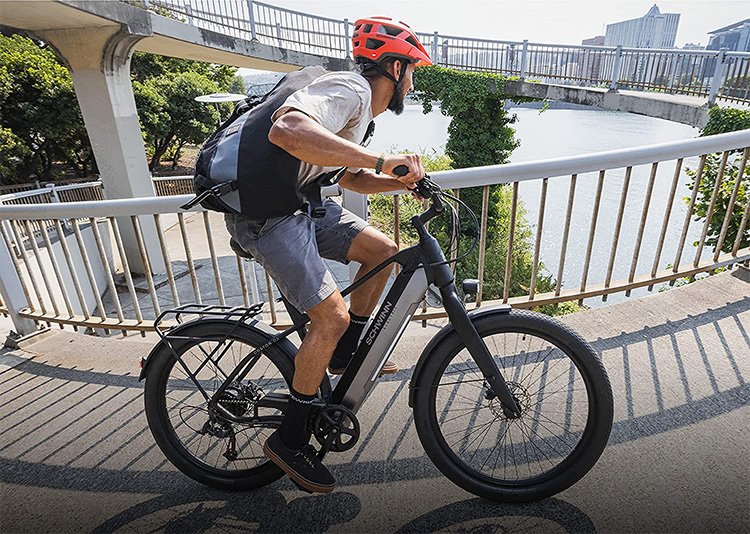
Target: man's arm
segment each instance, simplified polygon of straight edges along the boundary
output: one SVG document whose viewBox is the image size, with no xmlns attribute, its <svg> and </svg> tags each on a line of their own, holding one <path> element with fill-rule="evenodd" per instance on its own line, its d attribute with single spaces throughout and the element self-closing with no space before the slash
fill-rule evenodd
<svg viewBox="0 0 750 534">
<path fill-rule="evenodd" d="M 367 194 L 371 194 L 395 191 L 410 191 L 411 188 L 406 184 L 395 178 L 379 175 L 367 170 L 362 170 L 356 174 L 347 171 L 338 183 L 341 187 L 358 193 Z"/>
<path fill-rule="evenodd" d="M 339 137 L 330 132 L 309 116 L 297 110 L 291 110 L 277 119 L 271 127 L 268 137 L 270 141 L 300 160 L 319 166 L 341 166 L 363 168 L 375 168 L 379 155 L 360 145 Z M 410 172 L 405 176 L 399 177 L 398 181 L 405 183 L 414 183 L 425 175 L 418 155 L 411 154 L 385 155 L 382 169 L 384 173 L 394 176 L 393 169 L 400 165 L 406 165 Z"/>
</svg>

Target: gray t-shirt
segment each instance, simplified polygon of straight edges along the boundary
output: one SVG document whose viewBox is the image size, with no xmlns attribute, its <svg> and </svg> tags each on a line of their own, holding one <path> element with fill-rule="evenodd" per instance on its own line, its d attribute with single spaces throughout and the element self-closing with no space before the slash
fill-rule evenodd
<svg viewBox="0 0 750 534">
<path fill-rule="evenodd" d="M 285 112 L 291 109 L 299 110 L 312 118 L 329 131 L 340 137 L 358 144 L 362 142 L 369 124 L 373 120 L 371 104 L 372 93 L 368 81 L 358 73 L 348 72 L 333 72 L 322 76 L 306 87 L 293 93 L 272 116 L 272 121 L 276 120 Z M 321 174 L 335 170 L 341 167 L 326 167 L 315 165 L 302 161 L 299 172 L 300 183 L 304 187 Z M 355 173 L 362 169 L 356 168 L 348 168 Z"/>
</svg>

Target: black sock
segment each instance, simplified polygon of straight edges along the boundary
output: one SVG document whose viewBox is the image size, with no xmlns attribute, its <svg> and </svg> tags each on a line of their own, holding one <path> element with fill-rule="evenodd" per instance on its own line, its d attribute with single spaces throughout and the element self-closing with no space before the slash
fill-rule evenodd
<svg viewBox="0 0 750 534">
<path fill-rule="evenodd" d="M 339 341 L 335 350 L 331 361 L 333 367 L 337 368 L 346 366 L 349 362 L 358 345 L 359 340 L 369 317 L 361 317 L 349 311 L 350 321 L 348 328 Z"/>
<path fill-rule="evenodd" d="M 279 430 L 279 436 L 282 442 L 287 448 L 295 450 L 300 449 L 309 443 L 311 434 L 307 427 L 307 422 L 315 395 L 305 395 L 296 391 L 290 386 L 290 399 Z"/>
</svg>

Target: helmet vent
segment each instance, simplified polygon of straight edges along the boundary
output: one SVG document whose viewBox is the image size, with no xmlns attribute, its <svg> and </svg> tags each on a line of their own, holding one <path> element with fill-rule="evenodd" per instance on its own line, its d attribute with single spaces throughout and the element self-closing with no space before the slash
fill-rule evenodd
<svg viewBox="0 0 750 534">
<path fill-rule="evenodd" d="M 365 48 L 372 50 L 376 50 L 381 47 L 385 45 L 385 42 L 377 39 L 368 38 L 365 45 Z"/>
<path fill-rule="evenodd" d="M 413 37 L 410 36 L 405 39 L 406 41 L 407 42 L 417 48 L 419 48 L 419 44 L 418 43 Z"/>
<path fill-rule="evenodd" d="M 385 33 L 392 36 L 396 36 L 400 34 L 403 30 L 400 28 L 383 24 L 382 26 L 381 24 L 381 29 L 380 33 Z"/>
<path fill-rule="evenodd" d="M 372 29 L 372 24 L 366 24 L 363 28 L 363 33 L 369 33 Z"/>
</svg>

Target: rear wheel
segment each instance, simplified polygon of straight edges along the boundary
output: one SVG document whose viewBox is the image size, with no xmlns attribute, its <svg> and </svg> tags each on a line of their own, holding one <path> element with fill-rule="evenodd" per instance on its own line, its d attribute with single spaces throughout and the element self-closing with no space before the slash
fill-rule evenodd
<svg viewBox="0 0 750 534">
<path fill-rule="evenodd" d="M 167 347 L 150 357 L 144 395 L 147 420 L 155 440 L 169 461 L 188 476 L 211 487 L 227 490 L 247 490 L 265 485 L 281 477 L 284 473 L 268 460 L 262 452 L 263 443 L 279 425 L 283 415 L 279 410 L 260 408 L 258 415 L 268 417 L 267 421 L 244 424 L 234 423 L 209 412 L 207 400 L 189 374 L 193 374 L 209 398 L 216 392 L 224 380 L 245 356 L 268 341 L 269 335 L 246 325 L 238 325 L 233 321 L 199 320 L 192 325 L 179 331 L 179 336 L 185 338 L 172 343 L 182 363 L 178 362 Z M 275 344 L 265 349 L 244 380 L 229 387 L 220 401 L 223 407 L 236 416 L 253 415 L 256 401 L 270 393 L 288 393 L 294 372 L 293 356 Z M 225 337 L 225 343 L 210 361 L 208 357 Z"/>
<path fill-rule="evenodd" d="M 491 395 L 484 377 L 456 333 L 444 340 L 426 359 L 425 367 L 416 382 L 415 423 L 421 441 L 429 457 L 446 476 L 462 488 L 485 498 L 508 501 L 529 501 L 548 497 L 569 487 L 585 475 L 597 461 L 607 443 L 613 420 L 613 403 L 611 389 L 605 370 L 590 345 L 568 327 L 552 318 L 534 312 L 513 310 L 509 313 L 498 313 L 480 317 L 473 322 L 523 412 L 520 418 L 510 419 L 505 416 L 499 399 Z"/>
</svg>

